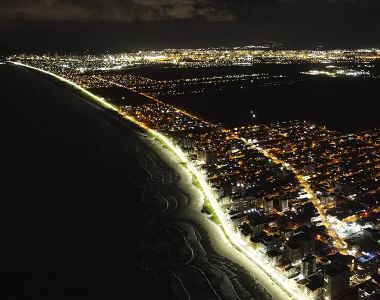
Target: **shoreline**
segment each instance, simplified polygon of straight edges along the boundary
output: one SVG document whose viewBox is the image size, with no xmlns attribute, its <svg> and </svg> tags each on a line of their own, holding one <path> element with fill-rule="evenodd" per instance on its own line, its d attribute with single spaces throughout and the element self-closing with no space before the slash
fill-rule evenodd
<svg viewBox="0 0 380 300">
<path fill-rule="evenodd" d="M 178 220 L 184 220 L 189 222 L 200 228 L 206 235 L 202 234 L 205 244 L 206 249 L 210 248 L 217 254 L 228 259 L 243 269 L 239 273 L 243 271 L 252 280 L 268 293 L 273 299 L 284 300 L 288 300 L 289 296 L 278 286 L 274 284 L 270 278 L 253 262 L 235 248 L 227 238 L 221 227 L 211 220 L 206 214 L 201 212 L 204 201 L 204 197 L 199 189 L 192 184 L 192 174 L 178 162 L 178 159 L 173 157 L 174 155 L 171 151 L 166 149 L 157 141 L 153 138 L 144 138 L 147 145 L 151 147 L 156 154 L 171 168 L 176 171 L 179 176 L 177 184 L 178 188 L 186 193 L 190 199 L 186 206 L 174 213 L 173 219 Z M 244 286 L 248 289 L 250 287 Z"/>
<path fill-rule="evenodd" d="M 25 65 L 20 66 L 32 69 L 50 76 L 55 79 L 62 82 L 85 98 L 92 102 L 96 102 L 106 110 L 117 113 L 121 121 L 126 121 L 130 124 L 138 127 L 140 133 L 144 133 L 140 137 L 160 158 L 167 165 L 178 174 L 179 178 L 176 186 L 182 191 L 188 195 L 191 200 L 185 206 L 174 213 L 173 219 L 178 220 L 185 220 L 200 227 L 206 235 L 202 234 L 203 239 L 206 241 L 207 247 L 209 247 L 217 254 L 228 259 L 239 266 L 252 278 L 255 283 L 259 285 L 269 293 L 273 299 L 289 299 L 289 295 L 280 287 L 274 283 L 272 279 L 252 261 L 248 257 L 238 250 L 226 236 L 220 225 L 218 225 L 208 218 L 206 214 L 201 212 L 205 197 L 199 187 L 192 184 L 194 173 L 181 164 L 182 158 L 171 149 L 165 147 L 165 142 L 158 137 L 150 136 L 151 131 L 118 112 L 113 105 L 96 96 L 72 82 L 54 74 L 49 72 Z"/>
</svg>

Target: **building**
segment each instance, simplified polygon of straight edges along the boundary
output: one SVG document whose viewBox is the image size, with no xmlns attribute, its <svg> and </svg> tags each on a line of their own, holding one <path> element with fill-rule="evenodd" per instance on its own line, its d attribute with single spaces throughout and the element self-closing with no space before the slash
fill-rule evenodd
<svg viewBox="0 0 380 300">
<path fill-rule="evenodd" d="M 285 268 L 284 273 L 288 278 L 291 278 L 297 275 L 298 273 L 297 268 L 291 265 L 290 265 Z"/>
<path fill-rule="evenodd" d="M 181 148 L 190 149 L 195 147 L 195 141 L 193 139 L 189 138 L 185 138 L 180 145 L 183 147 Z"/>
<path fill-rule="evenodd" d="M 282 245 L 282 240 L 280 236 L 276 234 L 270 236 L 266 235 L 263 235 L 262 240 L 263 246 L 264 244 L 265 253 L 269 251 L 279 249 Z"/>
<path fill-rule="evenodd" d="M 280 207 L 281 211 L 285 211 L 289 209 L 289 200 L 287 199 L 281 199 L 280 202 Z"/>
<path fill-rule="evenodd" d="M 301 273 L 302 273 L 304 277 L 308 277 L 316 272 L 316 257 L 311 255 L 306 257 L 302 260 L 301 269 Z"/>
<path fill-rule="evenodd" d="M 323 298 L 324 290 L 323 288 L 324 284 L 324 280 L 322 276 L 318 275 L 314 275 L 308 278 L 308 283 L 304 286 L 304 290 L 308 297 L 314 300 L 322 300 Z"/>
<path fill-rule="evenodd" d="M 290 240 L 284 244 L 284 251 L 285 257 L 291 261 L 291 262 L 295 262 L 301 260 L 303 257 L 302 245 L 294 241 Z"/>
<path fill-rule="evenodd" d="M 271 250 L 267 252 L 267 256 L 269 261 L 270 261 L 272 265 L 274 265 L 278 263 L 282 257 L 282 255 L 280 251 L 276 250 Z"/>
<path fill-rule="evenodd" d="M 281 228 L 280 236 L 281 236 L 283 240 L 288 240 L 294 235 L 294 231 L 290 228 L 289 228 L 283 227 L 285 228 Z"/>
<path fill-rule="evenodd" d="M 285 243 L 284 248 L 284 253 L 287 258 L 293 263 L 297 261 L 301 260 L 305 257 L 312 255 L 314 255 L 315 249 L 315 242 L 313 237 L 305 232 L 301 231 L 293 236 Z"/>
<path fill-rule="evenodd" d="M 350 272 L 348 266 L 333 264 L 331 264 L 326 267 L 324 274 L 324 296 L 325 300 L 331 300 L 336 299 L 343 295 L 343 294 L 349 290 L 350 276 Z"/>
<path fill-rule="evenodd" d="M 217 159 L 217 152 L 213 150 L 199 150 L 198 153 L 198 159 L 203 161 L 207 164 L 215 163 Z"/>
<path fill-rule="evenodd" d="M 263 197 L 259 197 L 257 200 L 256 205 L 256 209 L 264 209 L 264 205 L 265 201 Z"/>
<path fill-rule="evenodd" d="M 356 260 L 355 269 L 355 274 L 359 277 L 357 278 L 363 279 L 368 276 L 372 276 L 378 274 L 379 262 L 378 256 L 374 253 L 363 252 L 361 257 L 360 257 Z"/>
<path fill-rule="evenodd" d="M 352 195 L 356 193 L 358 189 L 354 182 L 348 181 L 344 181 L 340 182 L 337 182 L 335 185 L 335 190 L 345 195 Z"/>
<path fill-rule="evenodd" d="M 308 163 L 310 164 L 305 164 L 305 165 L 301 167 L 301 171 L 303 175 L 310 176 L 314 175 L 315 171 L 315 164 L 313 163 Z"/>
<path fill-rule="evenodd" d="M 256 203 L 257 199 L 251 196 L 240 196 L 242 197 L 232 196 L 229 204 L 231 204 L 230 209 L 238 211 L 242 211 L 251 209 L 256 207 Z"/>
<path fill-rule="evenodd" d="M 326 206 L 336 206 L 336 196 L 333 194 L 325 192 L 326 193 L 323 193 L 318 197 L 322 204 Z"/>
<path fill-rule="evenodd" d="M 274 250 L 278 250 L 281 246 L 282 244 L 282 240 L 280 236 L 276 234 L 272 235 L 267 235 L 264 231 L 259 234 L 254 236 L 250 239 L 251 241 L 255 246 L 255 247 L 265 254 L 270 251 Z"/>
<path fill-rule="evenodd" d="M 341 253 L 338 252 L 327 256 L 326 258 L 327 258 L 329 263 L 341 265 L 345 265 L 350 268 L 350 272 L 353 272 L 355 269 L 355 265 L 356 259 L 354 256 L 341 254 Z"/>
<path fill-rule="evenodd" d="M 262 232 L 267 225 L 268 223 L 268 218 L 265 214 L 255 211 L 254 212 L 248 215 L 248 219 L 251 226 L 253 230 L 253 234 L 258 234 Z"/>
<path fill-rule="evenodd" d="M 265 212 L 269 214 L 273 213 L 273 199 L 265 199 L 264 202 L 264 206 Z"/>
</svg>

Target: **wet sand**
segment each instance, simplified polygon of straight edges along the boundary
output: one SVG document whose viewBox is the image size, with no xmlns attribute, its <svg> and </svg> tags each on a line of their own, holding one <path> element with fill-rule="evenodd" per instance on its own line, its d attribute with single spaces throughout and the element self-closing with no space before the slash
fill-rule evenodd
<svg viewBox="0 0 380 300">
<path fill-rule="evenodd" d="M 192 175 L 185 168 L 180 165 L 170 152 L 161 146 L 158 142 L 150 140 L 154 146 L 155 152 L 159 154 L 168 165 L 179 173 L 181 179 L 178 183 L 179 188 L 187 192 L 192 200 L 188 205 L 184 207 L 177 213 L 175 217 L 181 220 L 185 220 L 195 225 L 202 233 L 204 247 L 210 252 L 213 252 L 220 256 L 225 257 L 240 267 L 238 271 L 239 277 L 247 289 L 250 289 L 251 293 L 257 293 L 257 289 L 264 289 L 268 295 L 265 296 L 275 299 L 289 299 L 282 289 L 272 283 L 265 273 L 244 255 L 234 248 L 226 238 L 220 226 L 210 220 L 207 215 L 201 212 L 203 204 L 203 196 L 199 190 L 192 184 Z"/>
</svg>

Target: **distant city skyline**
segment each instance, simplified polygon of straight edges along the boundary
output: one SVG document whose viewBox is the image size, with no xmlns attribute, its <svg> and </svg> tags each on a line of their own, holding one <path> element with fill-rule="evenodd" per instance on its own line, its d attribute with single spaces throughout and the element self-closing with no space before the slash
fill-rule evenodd
<svg viewBox="0 0 380 300">
<path fill-rule="evenodd" d="M 94 1 L 6 1 L 0 3 L 0 33 L 2 37 L 0 41 L 0 54 L 21 53 L 70 53 L 77 52 L 82 53 L 88 50 L 92 52 L 118 52 L 137 48 L 198 47 L 280 43 L 289 48 L 314 48 L 320 46 L 328 48 L 380 47 L 378 14 L 380 7 L 379 1 L 366 0 L 348 1 L 330 0 L 308 1 L 292 0 L 248 1 L 172 0 Z"/>
</svg>

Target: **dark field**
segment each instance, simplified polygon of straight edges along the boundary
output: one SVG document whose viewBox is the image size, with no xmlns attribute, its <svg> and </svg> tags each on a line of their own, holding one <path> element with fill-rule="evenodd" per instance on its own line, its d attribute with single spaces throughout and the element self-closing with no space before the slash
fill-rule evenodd
<svg viewBox="0 0 380 300">
<path fill-rule="evenodd" d="M 92 92 L 99 96 L 103 97 L 107 99 L 107 101 L 111 102 L 116 105 L 141 105 L 145 104 L 150 103 L 150 100 L 143 96 L 137 93 L 131 91 L 124 88 L 116 87 L 112 87 L 110 88 L 97 88 L 91 89 Z"/>
<path fill-rule="evenodd" d="M 318 124 L 324 125 L 331 129 L 347 132 L 355 132 L 380 127 L 380 119 L 378 115 L 380 108 L 378 97 L 380 90 L 379 80 L 371 79 L 351 79 L 312 78 L 299 84 L 289 85 L 285 84 L 277 86 L 261 87 L 257 88 L 253 87 L 241 89 L 226 89 L 221 92 L 213 91 L 191 96 L 166 96 L 165 101 L 183 107 L 206 118 L 229 126 L 244 125 L 252 123 L 271 123 L 279 121 L 298 120 L 309 120 Z M 252 121 L 250 111 L 253 110 L 258 118 Z"/>
<path fill-rule="evenodd" d="M 185 68 L 167 68 L 147 67 L 128 71 L 131 73 L 161 80 L 170 79 L 220 76 L 244 74 L 268 74 L 269 77 L 283 75 L 282 78 L 255 79 L 251 82 L 232 82 L 206 86 L 204 92 L 196 94 L 191 93 L 191 89 L 201 89 L 199 85 L 181 90 L 186 93 L 182 95 L 170 95 L 163 92 L 160 97 L 162 100 L 190 111 L 216 123 L 221 123 L 228 127 L 253 123 L 269 123 L 296 119 L 307 120 L 338 130 L 346 132 L 355 132 L 380 127 L 380 119 L 378 115 L 380 108 L 378 97 L 380 93 L 380 79 L 376 78 L 342 77 L 333 78 L 304 75 L 299 72 L 314 69 L 323 69 L 323 65 L 309 64 L 294 64 L 290 65 L 272 64 L 258 64 L 252 67 Z M 380 64 L 376 62 L 370 70 L 373 77 L 379 76 Z M 343 68 L 364 69 L 357 65 L 341 64 L 338 66 Z M 251 117 L 250 111 L 254 111 L 257 117 L 254 121 Z"/>
</svg>

